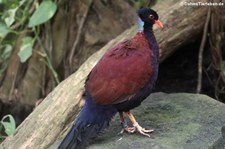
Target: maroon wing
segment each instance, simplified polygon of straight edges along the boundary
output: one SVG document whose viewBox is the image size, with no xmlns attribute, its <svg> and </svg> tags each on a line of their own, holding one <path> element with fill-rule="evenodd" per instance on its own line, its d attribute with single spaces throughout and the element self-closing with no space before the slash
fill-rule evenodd
<svg viewBox="0 0 225 149">
<path fill-rule="evenodd" d="M 150 50 L 148 44 L 139 42 L 133 39 L 129 41 L 123 42 L 112 48 L 106 53 L 93 69 L 89 75 L 89 77 L 86 82 L 86 89 L 90 94 L 94 102 L 105 105 L 109 104 L 118 103 L 122 101 L 126 100 L 127 97 L 134 95 L 142 88 L 146 85 L 150 78 L 152 73 L 152 67 L 150 62 L 151 56 Z"/>
</svg>

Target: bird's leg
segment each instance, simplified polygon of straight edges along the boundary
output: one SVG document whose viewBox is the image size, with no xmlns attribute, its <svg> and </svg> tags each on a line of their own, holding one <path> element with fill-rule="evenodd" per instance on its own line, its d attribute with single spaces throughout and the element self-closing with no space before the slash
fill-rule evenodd
<svg viewBox="0 0 225 149">
<path fill-rule="evenodd" d="M 133 133 L 135 131 L 135 127 L 128 127 L 127 123 L 124 116 L 123 112 L 119 112 L 119 117 L 120 115 L 122 129 L 120 133 L 121 134 L 125 131 L 129 133 Z"/>
<path fill-rule="evenodd" d="M 127 114 L 133 125 L 138 132 L 143 135 L 146 136 L 150 137 L 149 133 L 148 135 L 147 133 L 153 132 L 152 128 L 151 130 L 146 130 L 148 129 L 143 128 L 138 124 L 133 115 L 130 111 L 128 112 L 127 113 Z"/>
</svg>

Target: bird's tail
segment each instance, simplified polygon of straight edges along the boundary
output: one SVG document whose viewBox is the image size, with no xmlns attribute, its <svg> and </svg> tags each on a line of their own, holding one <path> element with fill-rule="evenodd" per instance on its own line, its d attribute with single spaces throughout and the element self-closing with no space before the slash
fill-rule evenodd
<svg viewBox="0 0 225 149">
<path fill-rule="evenodd" d="M 58 149 L 85 149 L 88 144 L 91 142 L 88 142 L 94 138 L 96 138 L 99 133 L 103 129 L 107 127 L 108 125 L 108 123 L 96 124 L 88 124 L 79 120 L 72 126 L 72 127 L 64 139 L 61 143 Z"/>
<path fill-rule="evenodd" d="M 76 122 L 75 122 L 70 130 L 58 148 L 59 149 L 85 149 L 91 140 L 92 140 L 98 136 L 98 134 L 108 126 L 111 119 L 116 113 L 117 112 L 114 106 L 103 106 L 94 104 L 90 99 L 86 99 L 86 102 Z"/>
</svg>

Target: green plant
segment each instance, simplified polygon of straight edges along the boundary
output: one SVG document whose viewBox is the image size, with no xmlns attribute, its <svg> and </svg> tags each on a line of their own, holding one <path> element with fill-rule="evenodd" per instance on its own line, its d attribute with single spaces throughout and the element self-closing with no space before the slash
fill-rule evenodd
<svg viewBox="0 0 225 149">
<path fill-rule="evenodd" d="M 0 77 L 7 68 L 9 59 L 13 50 L 16 45 L 17 37 L 21 34 L 25 34 L 25 37 L 22 38 L 22 42 L 18 54 L 21 63 L 25 62 L 32 56 L 33 48 L 34 44 L 39 44 L 42 50 L 41 54 L 45 59 L 45 63 L 48 67 L 54 78 L 57 83 L 59 83 L 58 75 L 53 66 L 51 56 L 52 58 L 50 47 L 47 47 L 41 42 L 39 29 L 44 23 L 48 22 L 53 17 L 56 12 L 57 8 L 56 1 L 48 0 L 44 0 L 39 3 L 37 0 L 28 1 L 24 0 L 0 0 Z M 30 33 L 28 35 L 24 33 Z M 35 36 L 32 36 L 32 32 L 33 34 Z"/>
<path fill-rule="evenodd" d="M 12 115 L 7 115 L 3 117 L 0 123 L 0 132 L 2 133 L 4 131 L 5 134 L 1 134 L 0 135 L 0 140 L 2 140 L 6 138 L 6 137 L 11 135 L 15 132 L 16 128 L 16 124 L 14 119 Z"/>
</svg>

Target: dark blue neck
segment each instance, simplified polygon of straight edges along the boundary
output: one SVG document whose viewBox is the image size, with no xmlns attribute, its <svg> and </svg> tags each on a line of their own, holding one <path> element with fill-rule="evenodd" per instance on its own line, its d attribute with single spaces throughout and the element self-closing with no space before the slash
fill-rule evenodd
<svg viewBox="0 0 225 149">
<path fill-rule="evenodd" d="M 144 32 L 145 36 L 148 41 L 150 48 L 153 52 L 155 60 L 154 59 L 154 63 L 156 63 L 158 67 L 159 61 L 159 47 L 157 43 L 156 39 L 152 30 L 152 25 L 150 28 L 149 26 L 145 24 L 144 27 Z"/>
<path fill-rule="evenodd" d="M 148 30 L 151 31 L 152 31 L 153 25 L 153 24 L 146 22 L 144 22 L 144 26 L 142 27 L 144 27 L 144 31 Z"/>
</svg>

